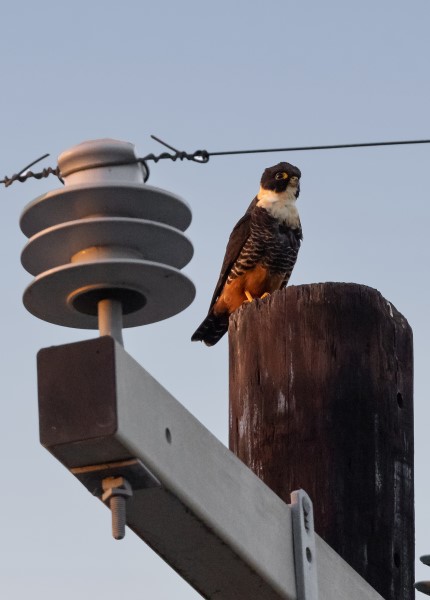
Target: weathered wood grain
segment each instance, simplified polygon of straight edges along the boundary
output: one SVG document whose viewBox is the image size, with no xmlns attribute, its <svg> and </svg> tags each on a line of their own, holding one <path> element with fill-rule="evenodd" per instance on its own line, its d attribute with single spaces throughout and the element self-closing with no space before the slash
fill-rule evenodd
<svg viewBox="0 0 430 600">
<path fill-rule="evenodd" d="M 286 288 L 263 300 L 245 305 L 230 318 L 230 449 L 285 501 L 290 502 L 290 492 L 299 488 L 306 490 L 313 500 L 316 532 L 387 600 L 412 600 L 414 564 L 413 429 L 413 377 L 412 332 L 405 318 L 374 289 L 357 284 L 325 283 Z"/>
</svg>

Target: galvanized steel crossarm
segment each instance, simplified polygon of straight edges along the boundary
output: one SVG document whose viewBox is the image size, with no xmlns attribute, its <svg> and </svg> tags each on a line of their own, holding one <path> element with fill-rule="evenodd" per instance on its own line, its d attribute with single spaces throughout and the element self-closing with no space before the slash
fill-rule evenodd
<svg viewBox="0 0 430 600">
<path fill-rule="evenodd" d="M 291 509 L 195 418 L 110 337 L 41 350 L 39 354 L 39 396 L 41 423 L 41 442 L 73 473 L 86 466 L 131 459 L 140 461 L 152 476 L 154 482 L 133 490 L 133 497 L 127 501 L 127 525 L 151 547 L 204 597 L 220 600 L 317 600 L 297 592 L 294 558 L 294 540 Z M 381 596 L 316 535 L 315 550 L 319 600 L 381 600 Z M 64 433 L 52 427 L 54 418 L 64 419 L 75 410 L 77 397 L 80 403 L 79 410 L 88 411 Z M 80 380 L 68 373 L 86 372 Z M 105 428 L 110 418 L 110 424 L 103 435 L 99 429 L 101 422 Z"/>
</svg>

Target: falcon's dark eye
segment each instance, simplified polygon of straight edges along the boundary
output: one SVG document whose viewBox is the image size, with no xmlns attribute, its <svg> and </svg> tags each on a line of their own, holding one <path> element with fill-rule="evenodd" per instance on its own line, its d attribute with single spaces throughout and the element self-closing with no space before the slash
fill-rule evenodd
<svg viewBox="0 0 430 600">
<path fill-rule="evenodd" d="M 275 179 L 277 180 L 288 179 L 288 174 L 284 172 L 278 172 L 277 174 L 276 172 Z"/>
</svg>

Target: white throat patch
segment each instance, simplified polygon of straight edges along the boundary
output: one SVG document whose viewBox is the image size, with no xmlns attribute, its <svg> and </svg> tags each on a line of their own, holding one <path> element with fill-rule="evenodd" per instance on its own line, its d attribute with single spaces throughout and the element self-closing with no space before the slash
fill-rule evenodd
<svg viewBox="0 0 430 600">
<path fill-rule="evenodd" d="M 289 187 L 283 192 L 278 193 L 272 190 L 268 190 L 260 187 L 257 197 L 258 199 L 257 206 L 264 208 L 275 218 L 281 222 L 294 229 L 299 227 L 300 225 L 299 213 L 296 207 L 296 188 Z"/>
</svg>

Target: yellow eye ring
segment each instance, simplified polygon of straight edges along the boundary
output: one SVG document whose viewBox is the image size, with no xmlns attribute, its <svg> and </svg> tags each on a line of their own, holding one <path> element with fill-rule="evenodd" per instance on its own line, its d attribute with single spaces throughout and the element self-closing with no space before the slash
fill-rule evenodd
<svg viewBox="0 0 430 600">
<path fill-rule="evenodd" d="M 275 179 L 277 180 L 288 179 L 288 174 L 284 172 L 278 172 L 277 174 L 276 172 Z"/>
</svg>

